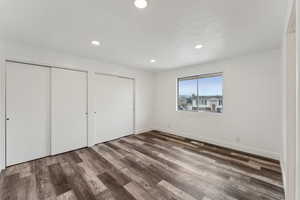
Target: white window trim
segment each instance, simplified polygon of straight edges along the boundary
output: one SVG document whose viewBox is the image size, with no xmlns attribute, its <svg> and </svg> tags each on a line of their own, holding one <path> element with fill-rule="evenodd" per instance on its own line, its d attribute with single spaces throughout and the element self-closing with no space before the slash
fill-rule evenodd
<svg viewBox="0 0 300 200">
<path fill-rule="evenodd" d="M 179 97 L 179 82 L 182 80 L 191 80 L 198 79 L 196 80 L 203 78 L 208 78 L 213 77 L 222 76 L 224 80 L 224 73 L 222 72 L 216 72 L 214 73 L 209 73 L 196 75 L 180 77 L 176 79 L 176 111 L 179 112 L 196 113 L 208 113 L 212 114 L 221 115 L 224 113 L 224 82 L 223 80 L 222 91 L 223 103 L 222 107 L 222 111 L 221 113 L 217 112 L 206 111 L 200 110 L 180 110 L 178 109 Z M 198 80 L 197 83 L 197 97 L 199 96 L 198 93 Z M 197 99 L 197 105 L 199 105 L 198 98 Z"/>
</svg>

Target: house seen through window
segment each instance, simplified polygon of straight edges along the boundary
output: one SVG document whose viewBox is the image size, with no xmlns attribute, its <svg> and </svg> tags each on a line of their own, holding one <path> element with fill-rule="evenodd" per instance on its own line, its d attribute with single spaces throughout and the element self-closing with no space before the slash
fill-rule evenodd
<svg viewBox="0 0 300 200">
<path fill-rule="evenodd" d="M 179 111 L 203 111 L 219 113 L 223 113 L 223 77 L 222 73 L 215 73 L 213 74 L 208 74 L 189 77 L 179 78 L 178 81 L 178 101 L 177 103 Z"/>
</svg>

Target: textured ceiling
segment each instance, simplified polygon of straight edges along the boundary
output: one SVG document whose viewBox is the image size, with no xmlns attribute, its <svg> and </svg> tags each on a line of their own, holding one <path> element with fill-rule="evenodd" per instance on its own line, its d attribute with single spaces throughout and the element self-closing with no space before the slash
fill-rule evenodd
<svg viewBox="0 0 300 200">
<path fill-rule="evenodd" d="M 77 55 L 149 70 L 163 70 L 221 59 L 251 52 L 279 47 L 283 33 L 287 2 L 283 0 L 177 0 L 148 0 L 149 6 L 143 10 L 135 8 L 132 0 L 9 0 L 0 0 L 0 37 L 6 40 L 68 52 Z M 89 44 L 93 40 L 98 40 L 102 43 L 100 47 L 94 47 Z M 204 48 L 196 50 L 194 46 L 199 43 L 204 45 Z M 149 59 L 156 59 L 157 63 L 149 63 Z"/>
</svg>

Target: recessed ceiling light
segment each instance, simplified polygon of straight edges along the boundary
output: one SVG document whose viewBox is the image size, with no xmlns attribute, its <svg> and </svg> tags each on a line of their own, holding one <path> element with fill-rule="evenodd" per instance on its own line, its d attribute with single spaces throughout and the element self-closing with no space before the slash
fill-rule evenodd
<svg viewBox="0 0 300 200">
<path fill-rule="evenodd" d="M 146 8 L 148 4 L 146 0 L 135 0 L 134 5 L 138 8 L 142 8 L 140 9 Z"/>
<path fill-rule="evenodd" d="M 150 62 L 151 63 L 155 63 L 157 61 L 155 59 L 151 59 Z"/>
<path fill-rule="evenodd" d="M 91 44 L 95 46 L 99 46 L 100 44 L 100 42 L 98 41 L 92 41 Z"/>
<path fill-rule="evenodd" d="M 202 44 L 199 44 L 195 46 L 196 49 L 200 49 L 204 47 L 203 46 Z"/>
</svg>

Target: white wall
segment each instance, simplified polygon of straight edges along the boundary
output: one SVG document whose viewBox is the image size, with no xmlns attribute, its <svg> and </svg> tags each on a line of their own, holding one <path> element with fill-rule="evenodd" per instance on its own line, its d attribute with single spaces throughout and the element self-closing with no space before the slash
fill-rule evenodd
<svg viewBox="0 0 300 200">
<path fill-rule="evenodd" d="M 156 89 L 155 93 L 154 126 L 156 129 L 225 146 L 268 157 L 279 159 L 281 150 L 281 129 L 282 121 L 281 116 L 282 112 L 281 67 L 281 53 L 279 49 L 255 54 L 203 65 L 195 66 L 156 74 Z M 190 112 L 180 112 L 176 111 L 176 81 L 178 77 L 188 76 L 206 73 L 213 73 L 216 72 L 224 72 L 224 113 L 220 114 L 203 112 L 198 113 Z"/>
<path fill-rule="evenodd" d="M 77 69 L 88 70 L 89 82 L 89 123 L 88 127 L 89 141 L 89 145 L 93 145 L 94 124 L 93 115 L 93 106 L 94 72 L 106 73 L 135 78 L 136 86 L 135 100 L 136 104 L 135 127 L 137 133 L 151 130 L 152 126 L 152 114 L 153 106 L 152 102 L 153 96 L 153 73 L 129 68 L 122 66 L 105 63 L 94 60 L 87 59 L 59 52 L 44 49 L 9 43 L 0 43 L 0 80 L 1 84 L 0 93 L 0 128 L 0 169 L 4 168 L 5 145 L 4 141 L 5 137 L 5 98 L 4 93 L 5 73 L 5 59 L 9 59 L 39 64 L 44 64 L 61 67 Z"/>
</svg>

